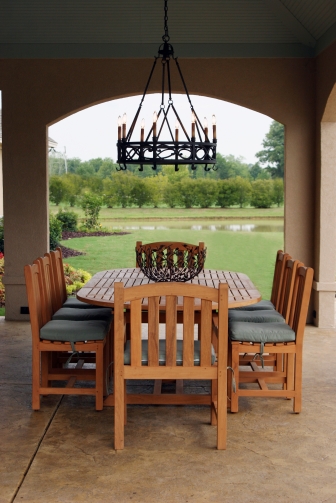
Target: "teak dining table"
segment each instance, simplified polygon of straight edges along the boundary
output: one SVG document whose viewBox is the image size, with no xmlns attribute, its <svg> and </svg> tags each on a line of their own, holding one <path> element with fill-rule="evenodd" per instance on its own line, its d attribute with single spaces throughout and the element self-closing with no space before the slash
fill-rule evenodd
<svg viewBox="0 0 336 503">
<path fill-rule="evenodd" d="M 77 294 L 77 298 L 84 302 L 99 306 L 109 307 L 113 308 L 114 304 L 114 290 L 113 286 L 115 282 L 123 282 L 125 287 L 137 286 L 138 285 L 152 283 L 144 274 L 140 268 L 124 268 L 107 270 L 96 273 Z M 261 300 L 261 295 L 247 275 L 237 272 L 208 269 L 203 269 L 190 283 L 198 284 L 213 287 L 218 287 L 219 282 L 227 283 L 229 287 L 229 308 L 237 307 L 241 307 L 253 304 Z M 163 297 L 160 303 L 160 309 L 165 309 Z M 143 309 L 146 309 L 147 305 L 143 304 Z"/>
<path fill-rule="evenodd" d="M 114 282 L 123 282 L 125 287 L 129 287 L 144 284 L 152 283 L 139 268 L 124 268 L 122 269 L 116 269 L 106 270 L 96 273 L 77 294 L 77 298 L 81 301 L 99 306 L 114 308 Z M 241 307 L 253 304 L 261 300 L 261 295 L 247 275 L 239 272 L 226 271 L 210 269 L 204 269 L 189 283 L 199 284 L 212 287 L 217 287 L 220 282 L 228 283 L 229 289 L 229 308 Z M 210 395 L 202 394 L 183 394 L 183 382 L 177 382 L 176 387 L 176 394 L 165 394 L 161 393 L 161 383 L 156 381 L 153 394 L 127 394 L 127 404 L 164 404 L 177 405 L 181 404 L 198 405 L 209 405 L 211 401 Z M 114 396 L 111 394 L 104 399 L 104 406 L 114 406 Z M 160 298 L 160 310 L 165 311 L 165 297 Z M 144 312 L 148 306 L 144 302 L 142 306 Z M 179 309 L 179 298 L 176 305 Z M 213 307 L 214 311 L 217 307 L 214 303 Z M 195 304 L 195 311 L 197 311 L 197 304 Z M 124 308 L 127 309 L 127 303 Z M 183 307 L 181 304 L 181 312 Z"/>
</svg>

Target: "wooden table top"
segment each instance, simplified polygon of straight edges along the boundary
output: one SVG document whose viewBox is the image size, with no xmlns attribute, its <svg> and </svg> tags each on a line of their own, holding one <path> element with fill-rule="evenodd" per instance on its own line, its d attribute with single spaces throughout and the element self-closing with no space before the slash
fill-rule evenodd
<svg viewBox="0 0 336 503">
<path fill-rule="evenodd" d="M 135 286 L 143 284 L 153 283 L 142 272 L 139 268 L 127 268 L 123 269 L 115 269 L 102 271 L 95 274 L 77 294 L 77 298 L 83 302 L 106 307 L 114 307 L 114 290 L 113 286 L 115 282 L 123 282 L 125 287 Z M 217 287 L 219 282 L 227 283 L 229 287 L 229 308 L 251 305 L 261 300 L 261 295 L 248 277 L 248 276 L 242 273 L 218 270 L 204 269 L 197 277 L 189 282 L 212 287 Z M 165 301 L 163 297 L 160 303 L 160 307 L 164 309 Z M 146 304 L 142 305 L 145 309 Z"/>
</svg>

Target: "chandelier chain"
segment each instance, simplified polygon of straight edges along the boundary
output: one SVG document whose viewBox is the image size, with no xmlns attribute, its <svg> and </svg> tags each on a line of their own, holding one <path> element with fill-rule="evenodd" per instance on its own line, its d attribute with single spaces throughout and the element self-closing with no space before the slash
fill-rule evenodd
<svg viewBox="0 0 336 503">
<path fill-rule="evenodd" d="M 168 33 L 168 0 L 165 0 L 165 4 L 164 9 L 165 13 L 164 18 L 164 29 L 165 33 L 162 37 L 162 39 L 164 42 L 168 42 L 170 39 L 170 37 Z"/>
</svg>

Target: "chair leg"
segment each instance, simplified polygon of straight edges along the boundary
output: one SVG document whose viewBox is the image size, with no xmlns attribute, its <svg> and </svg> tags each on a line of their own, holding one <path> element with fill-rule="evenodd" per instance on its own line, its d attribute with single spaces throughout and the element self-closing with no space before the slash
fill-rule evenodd
<svg viewBox="0 0 336 503">
<path fill-rule="evenodd" d="M 124 425 L 128 424 L 127 423 L 127 391 L 126 387 L 127 383 L 125 379 L 124 381 Z"/>
<path fill-rule="evenodd" d="M 232 384 L 231 387 L 231 394 L 230 411 L 233 412 L 238 412 L 238 401 L 239 379 L 239 355 L 240 345 L 238 344 L 232 344 L 231 342 L 231 366 L 234 372 L 234 376 L 236 385 L 236 390 L 233 389 Z"/>
<path fill-rule="evenodd" d="M 286 385 L 285 389 L 290 390 L 290 391 L 295 389 L 294 386 L 294 373 L 295 359 L 295 355 L 291 353 L 288 354 L 284 356 L 286 356 L 285 361 L 286 365 L 285 370 L 286 368 Z M 292 397 L 288 397 L 289 400 Z"/>
<path fill-rule="evenodd" d="M 215 403 L 217 400 L 217 408 L 218 406 L 218 385 L 217 380 L 211 380 L 211 398 L 210 419 L 210 424 L 213 425 L 217 425 L 217 412 L 215 407 Z"/>
<path fill-rule="evenodd" d="M 52 384 L 48 381 L 48 377 L 50 362 L 50 353 L 45 351 L 41 352 L 41 386 L 44 387 L 48 387 Z"/>
<path fill-rule="evenodd" d="M 125 401 L 125 384 L 123 376 L 117 376 L 115 373 L 114 378 L 114 450 L 120 450 L 124 449 L 124 423 Z"/>
<path fill-rule="evenodd" d="M 300 413 L 302 405 L 302 347 L 301 351 L 295 354 L 294 378 L 294 382 L 295 396 L 293 402 L 293 413 Z"/>
<path fill-rule="evenodd" d="M 104 375 L 104 344 L 97 344 L 96 357 L 96 410 L 98 411 L 103 410 L 103 397 Z"/>
<path fill-rule="evenodd" d="M 226 394 L 227 388 L 227 372 L 218 373 L 218 377 L 217 386 L 218 390 L 217 397 L 217 449 L 226 449 L 227 441 L 227 398 Z"/>
<path fill-rule="evenodd" d="M 39 410 L 40 408 L 40 355 L 40 351 L 33 346 L 32 355 L 32 410 Z"/>
</svg>

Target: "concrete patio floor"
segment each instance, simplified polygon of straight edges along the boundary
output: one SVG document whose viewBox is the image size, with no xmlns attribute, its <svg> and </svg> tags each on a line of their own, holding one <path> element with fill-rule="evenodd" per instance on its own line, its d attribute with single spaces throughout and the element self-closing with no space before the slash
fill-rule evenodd
<svg viewBox="0 0 336 503">
<path fill-rule="evenodd" d="M 113 408 L 106 408 L 101 412 L 94 411 L 94 397 L 44 397 L 40 412 L 31 411 L 30 324 L 23 322 L 6 322 L 2 319 L 0 323 L 1 462 L 0 467 L 0 503 L 19 502 L 147 502 L 303 502 L 336 502 L 336 374 L 335 370 L 336 332 L 307 327 L 304 348 L 303 411 L 298 415 L 293 415 L 291 401 L 279 399 L 241 399 L 239 414 L 228 414 L 228 446 L 226 451 L 215 450 L 216 430 L 208 424 L 209 412 L 206 407 L 129 406 L 124 451 L 116 454 L 113 448 Z"/>
</svg>

